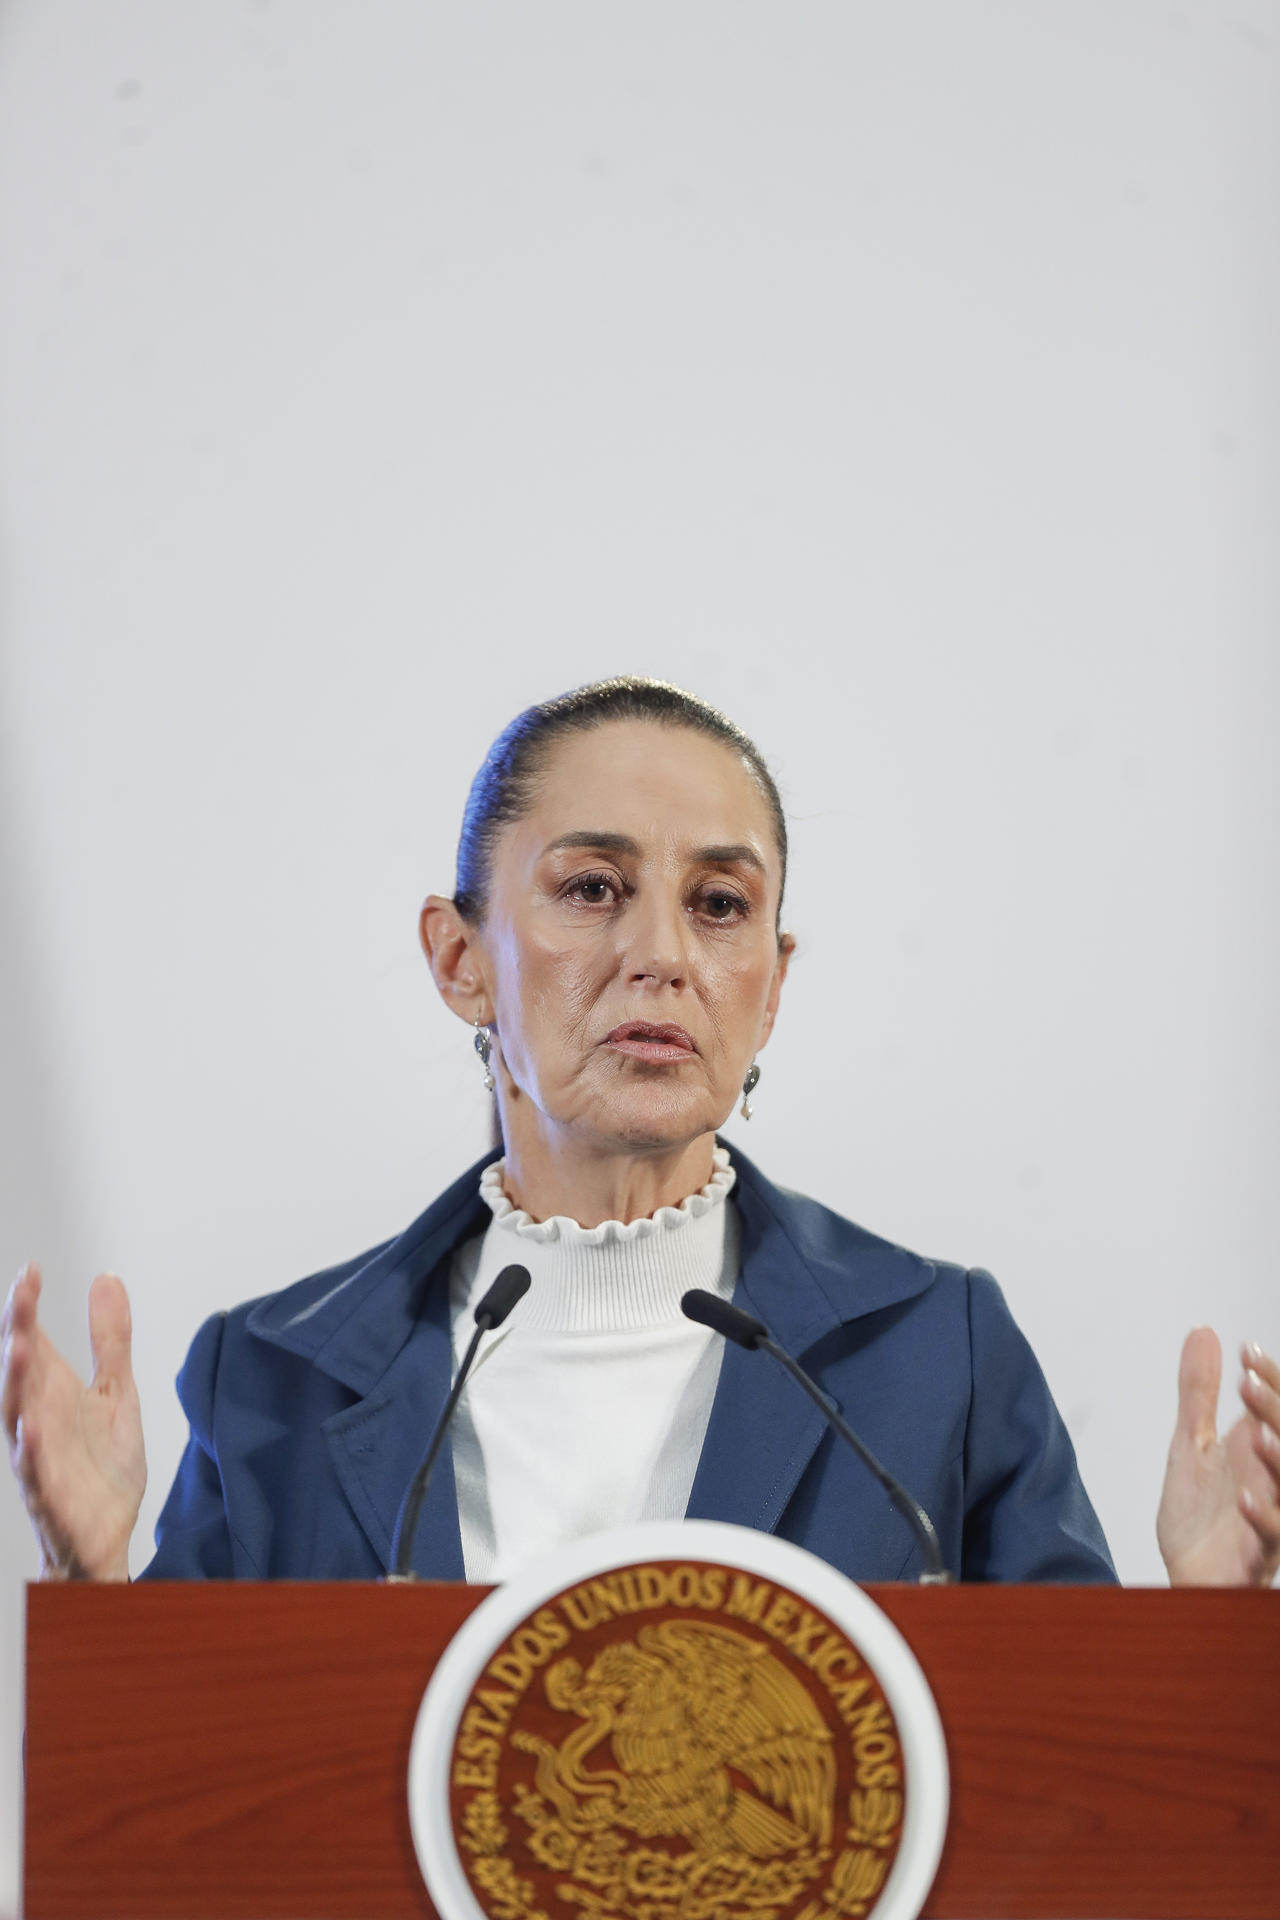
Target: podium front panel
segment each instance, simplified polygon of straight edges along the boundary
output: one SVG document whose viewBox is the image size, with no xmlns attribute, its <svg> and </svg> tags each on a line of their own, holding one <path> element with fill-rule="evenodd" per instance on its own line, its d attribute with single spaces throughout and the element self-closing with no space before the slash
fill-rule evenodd
<svg viewBox="0 0 1280 1920">
<path fill-rule="evenodd" d="M 453 1585 L 143 1583 L 133 1587 L 35 1586 L 28 1593 L 25 1890 L 27 1920 L 215 1920 L 375 1920 L 432 1914 L 414 1851 L 407 1804 L 407 1762 L 416 1715 L 436 1660 L 487 1589 Z M 1280 1593 L 1004 1587 L 917 1588 L 880 1585 L 866 1589 L 909 1641 L 933 1688 L 948 1742 L 952 1800 L 947 1842 L 925 1914 L 948 1920 L 1275 1920 L 1280 1913 Z"/>
</svg>

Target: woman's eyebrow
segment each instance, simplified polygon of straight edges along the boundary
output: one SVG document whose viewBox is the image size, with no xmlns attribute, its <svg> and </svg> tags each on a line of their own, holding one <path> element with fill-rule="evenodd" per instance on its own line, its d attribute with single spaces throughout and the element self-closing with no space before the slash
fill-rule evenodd
<svg viewBox="0 0 1280 1920">
<path fill-rule="evenodd" d="M 544 855 L 562 849 L 593 849 L 640 857 L 640 844 L 627 835 L 605 830 L 577 830 L 558 836 L 543 848 Z M 719 865 L 745 864 L 764 872 L 765 864 L 757 850 L 746 842 L 702 847 L 694 850 L 689 858 L 696 863 Z"/>
<path fill-rule="evenodd" d="M 765 863 L 756 849 L 747 843 L 703 847 L 696 850 L 692 856 L 695 862 L 720 865 L 745 864 L 764 871 Z"/>
<path fill-rule="evenodd" d="M 567 833 L 552 840 L 543 849 L 544 854 L 563 849 L 598 849 L 638 857 L 641 850 L 638 843 L 626 835 L 611 831 L 580 830 Z"/>
</svg>

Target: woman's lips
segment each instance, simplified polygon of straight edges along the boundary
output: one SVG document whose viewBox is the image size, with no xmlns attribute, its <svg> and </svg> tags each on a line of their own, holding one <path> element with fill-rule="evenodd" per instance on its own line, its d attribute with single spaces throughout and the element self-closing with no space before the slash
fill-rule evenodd
<svg viewBox="0 0 1280 1920">
<path fill-rule="evenodd" d="M 617 1026 L 606 1036 L 605 1043 L 610 1049 L 650 1062 L 679 1061 L 693 1056 L 697 1050 L 691 1036 L 682 1028 L 673 1024 L 658 1024 L 634 1021 Z"/>
</svg>

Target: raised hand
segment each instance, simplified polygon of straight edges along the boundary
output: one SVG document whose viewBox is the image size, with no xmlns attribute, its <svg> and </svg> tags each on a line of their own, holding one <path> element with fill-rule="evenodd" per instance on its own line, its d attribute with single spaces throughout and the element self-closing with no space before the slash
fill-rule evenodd
<svg viewBox="0 0 1280 1920">
<path fill-rule="evenodd" d="M 1157 1537 L 1172 1585 L 1270 1585 L 1280 1565 L 1280 1366 L 1256 1345 L 1242 1349 L 1244 1376 L 1239 1389 L 1245 1410 L 1223 1438 L 1216 1433 L 1216 1411 L 1222 1364 L 1220 1343 L 1211 1328 L 1195 1328 L 1184 1343 L 1179 1372 L 1179 1404 L 1157 1523 Z"/>
<path fill-rule="evenodd" d="M 88 1388 L 58 1353 L 37 1321 L 40 1273 L 27 1266 L 13 1284 L 0 1321 L 0 1411 L 14 1469 L 41 1547 L 41 1578 L 128 1580 L 128 1547 L 147 1479 L 138 1397 L 131 1368 L 131 1313 L 123 1283 L 113 1275 L 98 1275 L 89 1292 L 89 1323 L 93 1376 Z"/>
</svg>

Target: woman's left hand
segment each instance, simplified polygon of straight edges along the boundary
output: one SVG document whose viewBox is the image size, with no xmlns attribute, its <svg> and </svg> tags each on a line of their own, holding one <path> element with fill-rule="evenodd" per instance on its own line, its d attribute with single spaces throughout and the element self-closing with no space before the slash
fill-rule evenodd
<svg viewBox="0 0 1280 1920">
<path fill-rule="evenodd" d="M 1193 1329 L 1184 1343 L 1179 1370 L 1179 1405 L 1157 1521 L 1157 1538 L 1172 1585 L 1269 1586 L 1280 1566 L 1280 1365 L 1254 1344 L 1242 1349 L 1244 1374 L 1239 1391 L 1246 1410 L 1223 1438 L 1216 1433 L 1216 1413 L 1222 1365 L 1220 1344 L 1212 1328 Z"/>
</svg>

